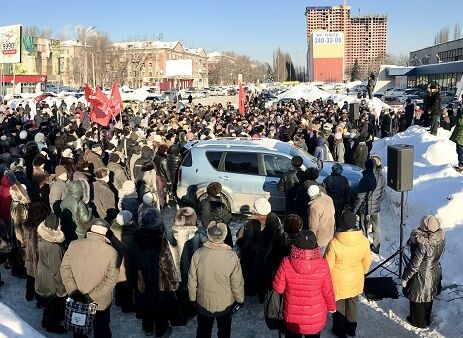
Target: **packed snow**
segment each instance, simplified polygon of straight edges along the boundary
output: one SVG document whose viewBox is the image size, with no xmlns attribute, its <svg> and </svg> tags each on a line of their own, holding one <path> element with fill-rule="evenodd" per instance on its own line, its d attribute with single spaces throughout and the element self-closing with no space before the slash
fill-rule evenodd
<svg viewBox="0 0 463 338">
<path fill-rule="evenodd" d="M 22 337 L 33 338 L 40 338 L 44 336 L 38 332 L 22 319 L 13 311 L 9 307 L 4 304 L 0 302 L 0 338 Z"/>
<path fill-rule="evenodd" d="M 312 83 L 301 83 L 288 90 L 283 93 L 278 97 L 279 99 L 286 98 L 290 98 L 298 100 L 302 98 L 308 101 L 314 101 L 320 98 L 324 100 L 331 95 L 320 89 Z"/>
<path fill-rule="evenodd" d="M 387 146 L 394 144 L 409 144 L 414 146 L 414 189 L 406 194 L 405 241 L 411 231 L 419 226 L 420 219 L 427 214 L 435 214 L 441 219 L 446 235 L 446 249 L 441 261 L 443 269 L 443 292 L 435 299 L 434 303 L 431 327 L 427 329 L 417 329 L 409 325 L 405 319 L 409 314 L 409 301 L 401 295 L 398 299 L 387 299 L 379 301 L 368 301 L 361 297 L 359 304 L 357 337 L 460 337 L 463 330 L 461 319 L 463 312 L 463 273 L 460 259 L 463 255 L 463 226 L 463 214 L 460 209 L 463 204 L 463 177 L 451 167 L 456 163 L 455 144 L 447 140 L 451 133 L 440 128 L 437 136 L 432 136 L 422 127 L 414 126 L 392 137 L 375 141 L 372 154 L 380 155 L 383 160 L 385 176 L 387 172 Z M 40 326 L 42 312 L 36 308 L 33 302 L 27 303 L 25 299 L 25 281 L 11 277 L 9 271 L 2 268 L 0 270 L 6 283 L 0 290 L 1 301 L 13 310 L 24 320 L 41 333 L 48 337 L 59 337 L 46 333 Z M 400 194 L 386 187 L 386 196 L 382 205 L 381 216 L 382 233 L 381 256 L 374 255 L 375 265 L 398 249 L 399 238 Z M 255 297 L 246 298 L 245 306 L 234 318 L 232 328 L 232 337 L 262 337 L 277 336 L 276 332 L 267 330 L 263 315 L 263 305 L 260 305 Z M 114 337 L 142 337 L 141 321 L 136 319 L 134 314 L 122 314 L 119 308 L 111 306 L 111 326 Z M 0 336 L 10 337 L 15 336 L 40 337 L 28 325 L 22 322 L 4 305 L 0 304 Z M 174 327 L 172 337 L 195 337 L 196 321 L 192 320 L 184 327 Z M 174 210 L 168 210 L 165 216 L 165 224 L 170 227 Z M 323 337 L 333 337 L 330 331 L 331 318 L 322 333 Z M 232 222 L 232 230 L 235 234 L 242 223 L 241 219 Z M 375 275 L 388 276 L 388 271 L 380 270 Z M 397 270 L 397 259 L 388 269 Z M 400 290 L 400 280 L 392 275 Z M 71 337 L 71 333 L 64 336 Z"/>
</svg>

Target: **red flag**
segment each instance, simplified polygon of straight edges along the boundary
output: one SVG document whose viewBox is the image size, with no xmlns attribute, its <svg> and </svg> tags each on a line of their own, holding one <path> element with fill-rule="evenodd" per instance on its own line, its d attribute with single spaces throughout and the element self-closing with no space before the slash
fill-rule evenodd
<svg viewBox="0 0 463 338">
<path fill-rule="evenodd" d="M 95 95 L 94 96 L 95 100 L 92 105 L 90 116 L 90 120 L 99 124 L 103 126 L 108 126 L 110 119 L 111 121 L 112 115 L 111 102 L 105 94 L 101 90 L 98 86 L 95 91 Z"/>
<path fill-rule="evenodd" d="M 245 113 L 245 94 L 244 89 L 242 84 L 240 82 L 239 89 L 239 113 L 242 115 L 246 114 Z"/>
<path fill-rule="evenodd" d="M 93 104 L 97 103 L 96 102 L 96 98 L 94 94 L 93 95 L 93 91 L 90 87 L 89 84 L 86 84 L 84 88 L 85 99 L 86 99 L 88 103 Z"/>
<path fill-rule="evenodd" d="M 117 81 L 114 81 L 112 85 L 110 98 L 112 111 L 113 116 L 117 116 L 121 113 L 122 103 L 121 94 L 120 96 L 119 86 Z"/>
</svg>

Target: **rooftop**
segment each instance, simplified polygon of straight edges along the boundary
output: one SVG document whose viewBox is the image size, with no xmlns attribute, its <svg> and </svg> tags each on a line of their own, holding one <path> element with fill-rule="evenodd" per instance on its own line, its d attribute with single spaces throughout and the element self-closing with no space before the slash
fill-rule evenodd
<svg viewBox="0 0 463 338">
<path fill-rule="evenodd" d="M 125 48 L 144 49 L 148 48 L 167 49 L 173 49 L 178 44 L 182 44 L 178 41 L 165 42 L 163 41 L 133 41 L 131 42 L 121 42 L 113 43 L 113 46 L 121 48 Z"/>
</svg>

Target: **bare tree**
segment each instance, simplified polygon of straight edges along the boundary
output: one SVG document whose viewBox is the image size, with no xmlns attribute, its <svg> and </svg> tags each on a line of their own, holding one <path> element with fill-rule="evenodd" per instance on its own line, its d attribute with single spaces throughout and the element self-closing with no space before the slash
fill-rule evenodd
<svg viewBox="0 0 463 338">
<path fill-rule="evenodd" d="M 23 27 L 22 31 L 23 35 L 27 35 L 32 37 L 51 38 L 53 34 L 53 30 L 50 28 L 46 28 L 42 29 L 36 26 L 23 26 Z"/>
<path fill-rule="evenodd" d="M 434 43 L 435 45 L 447 42 L 449 41 L 450 31 L 449 27 L 444 27 L 446 28 L 442 28 L 435 36 Z"/>
<path fill-rule="evenodd" d="M 409 58 L 407 55 L 403 54 L 395 55 L 397 54 L 388 54 L 386 55 L 386 59 L 385 61 L 387 65 L 407 66 L 408 66 L 410 62 L 409 59 Z"/>
<path fill-rule="evenodd" d="M 453 35 L 453 39 L 456 40 L 461 38 L 461 27 L 459 23 L 456 23 L 454 27 Z"/>
</svg>

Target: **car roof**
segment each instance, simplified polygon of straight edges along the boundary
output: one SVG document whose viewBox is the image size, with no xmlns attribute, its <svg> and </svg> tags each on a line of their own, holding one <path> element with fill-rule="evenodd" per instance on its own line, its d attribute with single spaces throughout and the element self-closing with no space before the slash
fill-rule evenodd
<svg viewBox="0 0 463 338">
<path fill-rule="evenodd" d="M 255 139 L 245 138 L 220 138 L 216 139 L 197 141 L 191 141 L 186 144 L 186 148 L 225 148 L 237 150 L 237 149 L 244 150 L 254 150 L 258 149 L 268 151 L 276 151 L 284 153 L 289 153 L 291 149 L 291 144 L 277 140 L 268 138 Z"/>
</svg>

